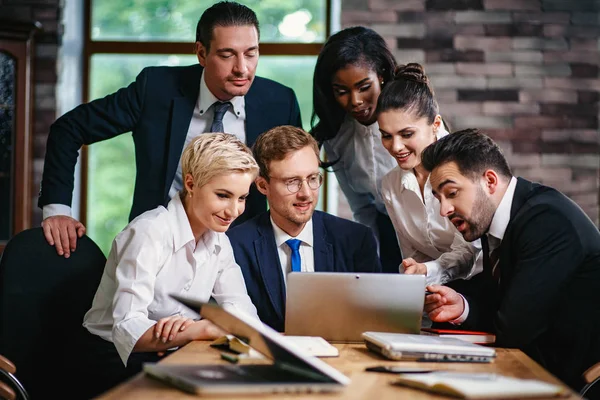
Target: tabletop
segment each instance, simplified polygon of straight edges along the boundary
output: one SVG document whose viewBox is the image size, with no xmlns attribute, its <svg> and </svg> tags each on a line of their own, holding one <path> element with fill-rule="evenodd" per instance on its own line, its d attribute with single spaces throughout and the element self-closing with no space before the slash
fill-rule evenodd
<svg viewBox="0 0 600 400">
<path fill-rule="evenodd" d="M 559 380 L 518 349 L 497 349 L 497 357 L 493 363 L 432 363 L 408 361 L 389 361 L 370 351 L 362 344 L 334 344 L 340 351 L 340 357 L 321 358 L 326 362 L 352 379 L 350 385 L 338 393 L 318 394 L 285 394 L 214 397 L 202 396 L 202 399 L 256 400 L 257 398 L 298 399 L 382 399 L 397 399 L 403 397 L 414 399 L 447 399 L 449 398 L 418 390 L 389 384 L 395 379 L 393 374 L 366 372 L 364 368 L 382 365 L 400 365 L 404 367 L 417 367 L 464 372 L 479 372 L 496 373 L 519 378 L 536 379 L 565 386 Z M 141 373 L 102 395 L 100 399 L 192 399 L 198 397 L 148 377 Z M 219 350 L 210 347 L 208 341 L 194 341 L 160 361 L 166 364 L 226 364 L 227 362 L 221 359 Z M 580 399 L 578 395 L 569 389 L 564 399 Z M 244 364 L 258 361 L 243 360 Z"/>
</svg>

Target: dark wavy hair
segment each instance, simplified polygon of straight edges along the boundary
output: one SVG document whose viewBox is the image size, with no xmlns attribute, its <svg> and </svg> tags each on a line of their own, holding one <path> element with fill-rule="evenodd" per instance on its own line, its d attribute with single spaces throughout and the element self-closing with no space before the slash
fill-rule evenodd
<svg viewBox="0 0 600 400">
<path fill-rule="evenodd" d="M 446 163 L 453 162 L 457 164 L 459 170 L 462 175 L 469 178 L 474 181 L 487 169 L 492 169 L 507 178 L 511 177 L 512 173 L 508 164 L 499 146 L 489 137 L 481 132 L 477 129 L 465 129 L 445 136 L 425 148 L 422 153 L 421 158 L 423 167 L 430 172 L 434 169 Z"/>
<path fill-rule="evenodd" d="M 201 43 L 209 53 L 214 28 L 218 26 L 226 27 L 235 26 L 244 26 L 251 25 L 256 28 L 258 36 L 260 37 L 259 23 L 255 12 L 246 6 L 232 1 L 221 1 L 206 9 L 199 19 L 196 30 L 196 41 Z"/>
<path fill-rule="evenodd" d="M 398 66 L 394 75 L 394 79 L 385 86 L 378 99 L 376 113 L 378 114 L 390 110 L 400 110 L 408 112 L 414 115 L 418 119 L 426 117 L 429 125 L 433 124 L 435 118 L 439 113 L 439 107 L 435 99 L 434 92 L 431 86 L 422 66 L 417 63 L 408 63 L 410 64 Z"/>
<path fill-rule="evenodd" d="M 383 38 L 373 30 L 365 27 L 352 27 L 343 30 L 329 37 L 319 55 L 316 63 L 313 82 L 313 111 L 311 119 L 311 133 L 321 146 L 324 141 L 336 136 L 345 116 L 345 112 L 335 99 L 332 87 L 332 78 L 337 71 L 349 65 L 365 65 L 372 69 L 386 82 L 390 81 L 393 77 L 396 65 L 395 59 Z"/>
</svg>

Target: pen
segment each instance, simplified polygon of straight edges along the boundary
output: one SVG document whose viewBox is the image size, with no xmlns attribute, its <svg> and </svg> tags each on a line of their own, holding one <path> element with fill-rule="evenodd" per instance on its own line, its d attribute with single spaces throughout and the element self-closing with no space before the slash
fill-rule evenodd
<svg viewBox="0 0 600 400">
<path fill-rule="evenodd" d="M 235 355 L 230 354 L 223 352 L 221 352 L 221 358 L 231 363 L 237 363 L 239 360 L 239 358 Z"/>
</svg>

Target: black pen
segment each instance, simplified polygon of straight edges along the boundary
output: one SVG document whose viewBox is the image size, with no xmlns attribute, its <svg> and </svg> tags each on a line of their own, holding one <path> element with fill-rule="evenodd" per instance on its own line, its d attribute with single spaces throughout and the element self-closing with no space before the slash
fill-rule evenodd
<svg viewBox="0 0 600 400">
<path fill-rule="evenodd" d="M 409 373 L 418 373 L 418 374 L 434 372 L 434 369 L 422 368 L 416 368 L 396 366 L 377 366 L 375 367 L 369 367 L 365 369 L 365 371 L 372 372 L 392 373 L 396 374 Z"/>
</svg>

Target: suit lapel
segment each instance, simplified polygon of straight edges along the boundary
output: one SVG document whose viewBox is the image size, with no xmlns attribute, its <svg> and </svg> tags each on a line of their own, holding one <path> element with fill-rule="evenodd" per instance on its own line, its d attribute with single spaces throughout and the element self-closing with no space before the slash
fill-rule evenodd
<svg viewBox="0 0 600 400">
<path fill-rule="evenodd" d="M 268 129 L 268 127 L 264 125 L 264 121 L 268 120 L 266 114 L 267 110 L 264 111 L 261 97 L 257 91 L 258 82 L 254 82 L 249 91 L 245 97 L 246 127 L 246 143 L 248 146 L 252 146 L 259 135 Z"/>
<path fill-rule="evenodd" d="M 334 266 L 333 247 L 328 238 L 326 228 L 323 221 L 321 212 L 315 211 L 312 218 L 313 226 L 314 252 L 314 268 L 316 272 L 334 272 Z"/>
<path fill-rule="evenodd" d="M 173 98 L 172 103 L 171 121 L 167 151 L 168 153 L 167 164 L 165 172 L 164 199 L 168 202 L 168 193 L 174 178 L 179 162 L 193 113 L 199 94 L 200 77 L 202 70 L 201 66 L 197 65 L 182 70 L 179 90 L 182 96 Z"/>
<path fill-rule="evenodd" d="M 260 273 L 270 301 L 279 318 L 283 320 L 285 316 L 285 301 L 286 295 L 282 269 L 278 254 L 274 235 L 270 220 L 270 214 L 267 212 L 260 217 L 258 223 L 258 229 L 260 237 L 254 241 L 254 246 L 256 253 L 256 259 L 259 267 Z"/>
</svg>

